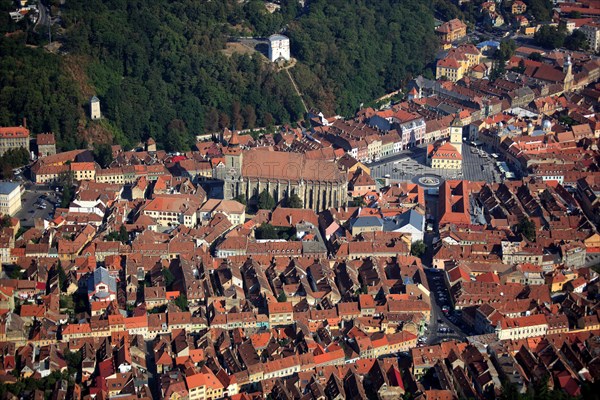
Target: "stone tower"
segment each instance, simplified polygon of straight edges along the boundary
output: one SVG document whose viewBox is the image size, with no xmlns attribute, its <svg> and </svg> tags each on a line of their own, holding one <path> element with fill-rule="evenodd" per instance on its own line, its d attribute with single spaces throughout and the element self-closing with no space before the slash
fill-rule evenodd
<svg viewBox="0 0 600 400">
<path fill-rule="evenodd" d="M 280 34 L 271 35 L 268 39 L 269 43 L 268 56 L 271 62 L 274 62 L 281 58 L 286 61 L 290 61 L 290 45 L 289 38 Z"/>
<path fill-rule="evenodd" d="M 570 54 L 566 59 L 563 65 L 563 72 L 565 73 L 564 84 L 564 91 L 567 92 L 571 91 L 572 89 L 574 79 L 572 71 L 572 64 Z"/>
<path fill-rule="evenodd" d="M 462 155 L 462 145 L 463 123 L 457 115 L 452 122 L 450 126 L 450 142 L 456 149 Z"/>
<path fill-rule="evenodd" d="M 96 120 L 101 119 L 101 117 L 100 100 L 95 96 L 93 96 L 90 100 L 90 117 L 92 120 Z"/>
<path fill-rule="evenodd" d="M 240 185 L 242 181 L 242 169 L 243 155 L 242 150 L 239 144 L 239 140 L 237 132 L 233 131 L 228 141 L 228 146 L 223 151 L 225 162 L 225 166 L 222 178 L 224 181 L 223 192 L 225 200 L 234 198 L 240 194 L 241 189 Z"/>
</svg>

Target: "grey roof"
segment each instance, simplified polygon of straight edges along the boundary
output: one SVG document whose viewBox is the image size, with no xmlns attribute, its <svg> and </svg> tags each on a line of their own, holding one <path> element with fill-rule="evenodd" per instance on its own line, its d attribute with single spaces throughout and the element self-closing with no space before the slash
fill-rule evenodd
<svg viewBox="0 0 600 400">
<path fill-rule="evenodd" d="M 20 186 L 20 184 L 19 183 L 11 182 L 0 182 L 0 194 L 5 195 L 7 195 Z"/>
<path fill-rule="evenodd" d="M 381 218 L 374 216 L 367 216 L 363 217 L 355 218 L 352 224 L 352 227 L 372 227 L 374 226 L 381 227 L 383 226 L 383 222 Z"/>
<path fill-rule="evenodd" d="M 279 40 L 289 40 L 289 38 L 283 35 L 279 34 L 274 34 L 268 37 L 269 42 L 270 41 Z"/>
<path fill-rule="evenodd" d="M 90 100 L 91 103 L 99 102 L 100 101 L 97 96 L 94 95 Z"/>
<path fill-rule="evenodd" d="M 88 280 L 88 294 L 94 292 L 96 286 L 102 283 L 106 284 L 111 292 L 116 293 L 116 279 L 109 274 L 108 270 L 102 267 L 98 267 L 94 272 Z M 103 297 L 103 293 L 97 293 L 96 296 L 100 298 Z"/>
<path fill-rule="evenodd" d="M 412 225 L 415 229 L 419 230 L 423 229 L 424 220 L 424 216 L 414 210 L 410 210 L 396 217 L 387 219 L 384 222 L 384 231 L 394 231 L 408 225 Z"/>
</svg>

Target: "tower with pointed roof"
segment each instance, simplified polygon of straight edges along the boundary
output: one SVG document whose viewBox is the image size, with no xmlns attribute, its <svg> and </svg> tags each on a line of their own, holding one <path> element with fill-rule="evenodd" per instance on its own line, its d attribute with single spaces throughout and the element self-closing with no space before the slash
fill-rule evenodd
<svg viewBox="0 0 600 400">
<path fill-rule="evenodd" d="M 225 161 L 224 166 L 217 169 L 217 177 L 225 181 L 223 188 L 224 198 L 226 199 L 230 199 L 234 198 L 240 194 L 240 187 L 242 172 L 243 153 L 240 144 L 238 133 L 234 129 L 229 137 L 226 138 L 227 142 L 227 147 L 223 149 L 223 153 Z M 230 131 L 226 129 L 225 134 Z"/>
<path fill-rule="evenodd" d="M 568 55 L 563 65 L 563 72 L 565 73 L 564 84 L 564 91 L 567 92 L 571 90 L 573 85 L 574 77 L 572 71 L 572 64 L 570 55 Z"/>
<path fill-rule="evenodd" d="M 237 131 L 233 130 L 229 139 L 228 140 L 228 147 L 233 148 L 239 148 L 240 146 L 240 141 L 239 136 Z"/>
<path fill-rule="evenodd" d="M 462 155 L 462 143 L 463 127 L 463 123 L 457 114 L 450 126 L 450 142 L 456 149 Z"/>
</svg>

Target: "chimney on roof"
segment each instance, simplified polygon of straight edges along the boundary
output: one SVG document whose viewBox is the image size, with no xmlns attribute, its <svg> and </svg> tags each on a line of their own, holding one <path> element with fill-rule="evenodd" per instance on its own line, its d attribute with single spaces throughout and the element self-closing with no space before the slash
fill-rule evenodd
<svg viewBox="0 0 600 400">
<path fill-rule="evenodd" d="M 23 126 L 26 130 L 27 126 L 27 122 L 26 117 L 23 117 Z"/>
</svg>

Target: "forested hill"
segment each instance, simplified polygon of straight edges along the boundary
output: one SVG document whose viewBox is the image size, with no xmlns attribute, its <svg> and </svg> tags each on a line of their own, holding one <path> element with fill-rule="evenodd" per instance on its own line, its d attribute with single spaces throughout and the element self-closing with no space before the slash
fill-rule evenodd
<svg viewBox="0 0 600 400">
<path fill-rule="evenodd" d="M 33 117 L 32 129 L 57 130 L 64 148 L 73 147 L 81 137 L 80 133 L 89 123 L 80 117 L 88 95 L 68 96 L 64 92 L 74 86 L 92 88 L 101 100 L 108 127 L 121 144 L 131 145 L 152 135 L 167 150 L 188 148 L 195 134 L 214 131 L 223 127 L 250 128 L 300 120 L 303 116 L 303 108 L 285 72 L 279 71 L 260 57 L 225 50 L 228 39 L 239 36 L 265 36 L 282 31 L 291 38 L 293 56 L 299 61 L 290 71 L 298 84 L 308 105 L 349 115 L 361 105 L 397 88 L 409 77 L 418 74 L 432 57 L 436 46 L 432 15 L 428 6 L 431 0 L 312 0 L 304 11 L 295 0 L 282 0 L 280 10 L 272 14 L 267 12 L 262 0 L 251 0 L 241 3 L 235 0 L 68 0 L 62 10 L 62 49 L 79 62 L 83 77 L 74 75 L 71 67 L 69 76 L 86 82 L 61 82 L 59 87 L 45 89 L 44 99 L 53 104 L 53 110 L 68 110 L 59 117 L 43 113 Z M 27 100 L 12 102 L 0 95 L 0 120 L 1 124 L 18 123 L 21 117 L 35 112 L 35 105 Z M 44 54 L 39 50 L 41 61 L 30 68 L 52 69 L 59 79 L 64 79 L 65 56 Z M 12 69 L 10 81 L 3 82 L 4 93 L 27 80 L 20 71 Z M 16 39 L 2 38 L 0 44 L 5 55 L 18 58 L 19 46 L 7 42 Z M 10 66 L 0 64 L 0 74 L 4 74 Z M 80 110 L 79 117 L 73 115 L 73 106 Z M 26 84 L 35 90 L 35 83 L 30 80 Z"/>
<path fill-rule="evenodd" d="M 434 22 L 429 0 L 316 0 L 311 2 L 307 13 L 289 24 L 288 34 L 291 39 L 293 55 L 303 62 L 293 71 L 311 103 L 319 108 L 348 115 L 353 114 L 362 103 L 366 103 L 400 87 L 405 79 L 418 75 L 432 59 L 438 45 L 434 30 Z"/>
</svg>

